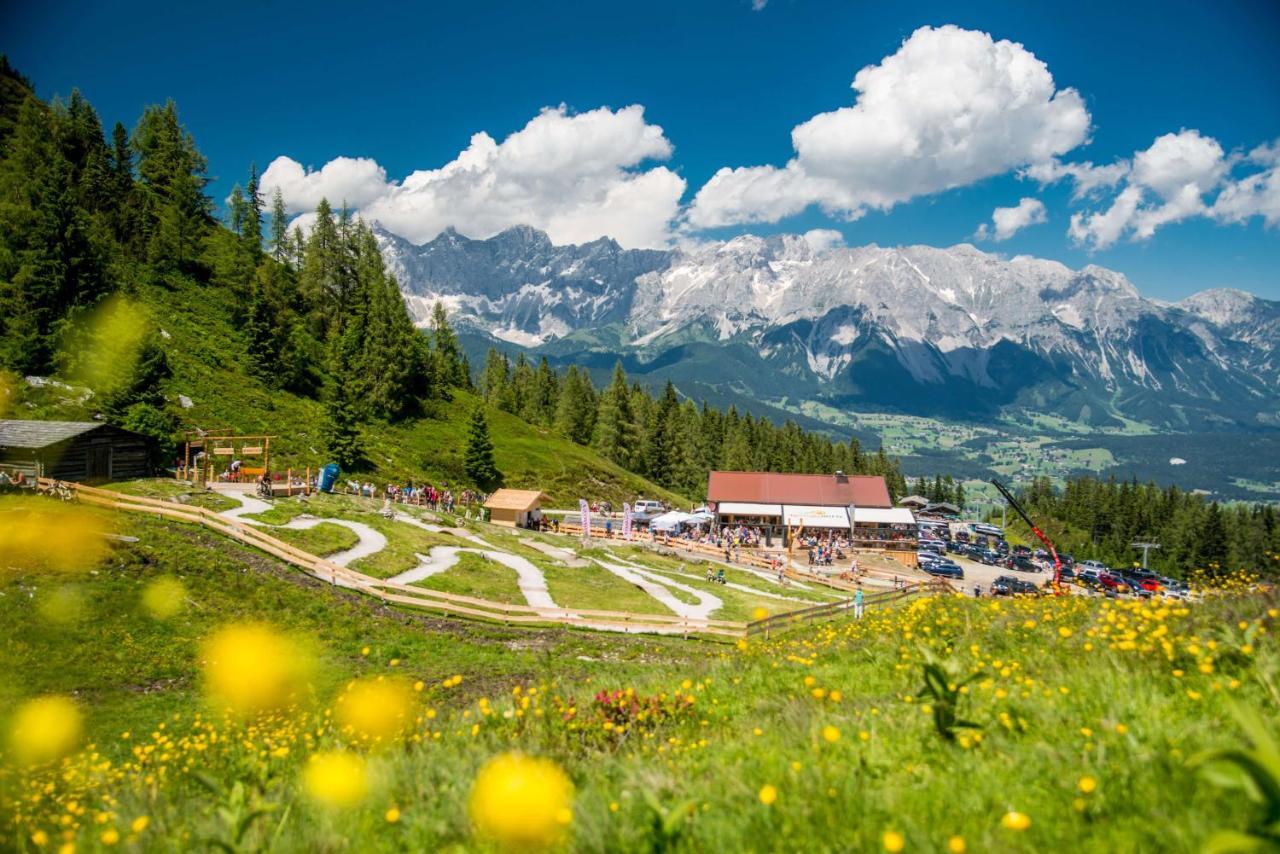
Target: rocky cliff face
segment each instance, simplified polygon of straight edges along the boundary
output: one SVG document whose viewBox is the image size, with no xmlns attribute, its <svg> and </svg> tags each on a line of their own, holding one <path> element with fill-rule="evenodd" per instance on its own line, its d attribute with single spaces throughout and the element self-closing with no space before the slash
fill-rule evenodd
<svg viewBox="0 0 1280 854">
<path fill-rule="evenodd" d="M 450 230 L 420 247 L 378 229 L 385 255 L 416 315 L 424 318 L 433 300 L 444 299 L 462 325 L 509 343 L 562 355 L 623 355 L 666 372 L 715 383 L 723 372 L 737 394 L 762 400 L 802 394 L 840 405 L 883 405 L 950 415 L 988 413 L 1018 401 L 1087 422 L 1126 417 L 1192 430 L 1206 424 L 1280 424 L 1276 345 L 1280 338 L 1280 304 L 1228 289 L 1207 291 L 1172 305 L 1144 298 L 1122 274 L 1092 265 L 1076 271 L 1054 261 L 1023 257 L 1005 259 L 969 245 L 814 249 L 802 236 L 742 237 L 679 251 L 624 250 L 608 239 L 577 246 L 553 246 L 544 233 L 520 226 L 486 240 L 471 240 Z M 716 364 L 716 350 L 733 351 L 732 368 Z"/>
</svg>

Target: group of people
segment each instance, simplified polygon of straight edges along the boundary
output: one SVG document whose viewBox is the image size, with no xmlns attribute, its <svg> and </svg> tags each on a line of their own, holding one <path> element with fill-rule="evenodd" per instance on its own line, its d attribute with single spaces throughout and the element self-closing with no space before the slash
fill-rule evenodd
<svg viewBox="0 0 1280 854">
<path fill-rule="evenodd" d="M 853 535 L 856 540 L 890 543 L 905 542 L 915 543 L 917 539 L 916 535 L 910 527 L 905 525 L 893 525 L 872 527 L 866 526 L 854 528 Z"/>
<path fill-rule="evenodd" d="M 801 536 L 795 544 L 807 550 L 808 562 L 810 566 L 832 566 L 836 560 L 844 561 L 851 546 L 849 540 L 843 535 L 829 532 Z"/>
<path fill-rule="evenodd" d="M 4 469 L 0 469 L 0 492 L 7 492 L 25 488 L 30 485 L 25 473 L 19 469 L 14 469 L 12 473 Z"/>
<path fill-rule="evenodd" d="M 349 492 L 372 498 L 382 497 L 391 503 L 410 504 L 425 507 L 437 512 L 454 513 L 458 507 L 465 507 L 484 502 L 488 495 L 468 489 L 464 489 L 456 493 L 448 487 L 438 487 L 429 484 L 415 485 L 411 480 L 403 484 L 388 484 L 379 492 L 378 487 L 371 483 L 348 482 Z"/>
</svg>

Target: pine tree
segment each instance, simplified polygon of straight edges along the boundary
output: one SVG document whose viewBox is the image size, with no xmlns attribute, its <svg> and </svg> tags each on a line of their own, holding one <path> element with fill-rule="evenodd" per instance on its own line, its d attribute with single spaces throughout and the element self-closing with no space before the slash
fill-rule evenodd
<svg viewBox="0 0 1280 854">
<path fill-rule="evenodd" d="M 250 165 L 250 172 L 245 191 L 245 222 L 241 234 L 253 254 L 255 261 L 262 253 L 262 198 L 260 192 L 260 183 L 256 163 Z"/>
<path fill-rule="evenodd" d="M 505 395 L 508 381 L 509 367 L 505 355 L 500 353 L 494 348 L 490 348 L 487 354 L 480 390 L 486 400 L 490 405 L 497 406 L 499 402 Z"/>
<path fill-rule="evenodd" d="M 275 325 L 270 306 L 259 283 L 255 282 L 251 291 L 250 300 L 246 320 L 245 330 L 249 345 L 250 369 L 253 374 L 270 386 L 276 386 L 275 366 L 278 355 L 276 343 Z"/>
<path fill-rule="evenodd" d="M 638 431 L 632 417 L 630 395 L 626 374 L 620 361 L 615 366 L 612 381 L 601 396 L 597 415 L 595 445 L 605 457 L 624 467 L 630 467 L 632 459 L 638 450 L 637 445 Z"/>
<path fill-rule="evenodd" d="M 430 327 L 434 369 L 436 373 L 435 382 L 440 389 L 455 387 L 465 388 L 467 384 L 466 374 L 462 365 L 460 347 L 455 333 L 449 323 L 447 311 L 440 300 L 433 305 Z"/>
<path fill-rule="evenodd" d="M 180 270 L 191 264 L 197 256 L 200 242 L 208 226 L 211 204 L 205 193 L 207 162 L 197 149 L 191 136 L 179 122 L 175 104 L 171 100 L 163 107 L 150 107 L 145 110 L 133 135 L 133 146 L 138 154 L 137 170 L 143 198 L 143 228 L 148 258 L 155 267 L 162 270 Z"/>
<path fill-rule="evenodd" d="M 227 202 L 227 226 L 236 236 L 244 237 L 247 217 L 247 206 L 244 194 L 239 184 L 235 184 L 232 189 Z"/>
<path fill-rule="evenodd" d="M 289 263 L 292 255 L 289 240 L 287 215 L 281 190 L 277 187 L 274 192 L 272 200 L 272 212 L 270 224 L 270 242 L 272 254 L 276 261 L 283 263 Z"/>
<path fill-rule="evenodd" d="M 488 491 L 501 485 L 503 478 L 496 465 L 493 454 L 493 446 L 489 436 L 488 425 L 481 405 L 477 405 L 473 411 L 471 416 L 465 453 L 465 470 L 471 481 L 484 491 Z"/>
<path fill-rule="evenodd" d="M 1196 556 L 1199 568 L 1209 571 L 1226 570 L 1228 555 L 1228 537 L 1220 506 L 1217 502 L 1211 502 L 1208 507 L 1200 526 Z"/>
<path fill-rule="evenodd" d="M 556 415 L 556 427 L 562 433 L 577 444 L 589 444 L 594 429 L 596 412 L 595 395 L 589 377 L 572 364 L 566 373 L 561 386 Z"/>
<path fill-rule="evenodd" d="M 673 384 L 669 380 L 652 413 L 646 432 L 643 453 L 645 471 L 648 477 L 663 486 L 670 487 L 674 485 L 677 472 L 677 446 L 680 434 L 679 417 L 680 404 Z"/>
</svg>

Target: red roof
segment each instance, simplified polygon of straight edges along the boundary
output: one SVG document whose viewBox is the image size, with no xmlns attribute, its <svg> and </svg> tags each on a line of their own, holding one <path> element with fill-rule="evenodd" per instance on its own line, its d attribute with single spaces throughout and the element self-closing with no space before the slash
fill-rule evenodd
<svg viewBox="0 0 1280 854">
<path fill-rule="evenodd" d="M 759 503 L 825 506 L 855 506 L 888 508 L 892 506 L 885 480 L 879 476 L 851 475 L 847 476 L 800 474 L 712 471 L 709 477 L 708 500 L 717 503 L 727 501 Z"/>
</svg>

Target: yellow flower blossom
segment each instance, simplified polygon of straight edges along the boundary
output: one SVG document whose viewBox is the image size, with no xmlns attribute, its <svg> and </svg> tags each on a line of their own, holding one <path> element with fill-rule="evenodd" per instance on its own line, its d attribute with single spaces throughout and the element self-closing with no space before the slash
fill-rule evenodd
<svg viewBox="0 0 1280 854">
<path fill-rule="evenodd" d="M 473 785 L 469 803 L 470 816 L 479 834 L 509 849 L 533 849 L 550 847 L 561 839 L 565 828 L 572 820 L 573 787 L 568 777 L 554 762 L 517 753 L 506 753 L 490 759 L 480 770 Z"/>
<path fill-rule="evenodd" d="M 369 790 L 368 770 L 365 760 L 356 754 L 340 751 L 314 753 L 303 770 L 303 784 L 308 795 L 322 805 L 333 808 L 348 808 L 356 806 L 364 800 Z"/>
<path fill-rule="evenodd" d="M 257 624 L 234 624 L 219 630 L 205 644 L 203 650 L 205 689 L 212 699 L 238 715 L 250 715 L 279 708 L 296 699 L 303 690 L 311 671 L 311 660 L 307 651 L 269 627 Z"/>
<path fill-rule="evenodd" d="M 30 700 L 19 707 L 11 723 L 9 743 L 13 754 L 20 763 L 30 765 L 59 759 L 72 751 L 80 741 L 83 728 L 83 720 L 80 710 L 72 700 L 63 696 L 51 695 Z"/>
</svg>

